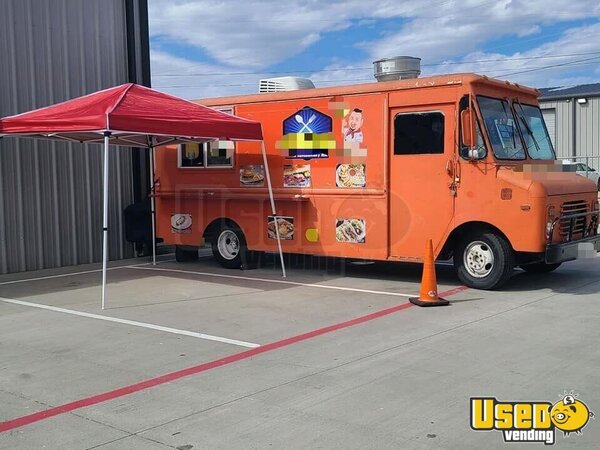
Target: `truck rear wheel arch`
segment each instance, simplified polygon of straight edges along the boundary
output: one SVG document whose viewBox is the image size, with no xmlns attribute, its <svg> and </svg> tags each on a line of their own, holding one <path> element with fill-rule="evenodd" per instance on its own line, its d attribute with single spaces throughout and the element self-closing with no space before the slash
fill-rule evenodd
<svg viewBox="0 0 600 450">
<path fill-rule="evenodd" d="M 224 229 L 224 226 L 235 227 L 241 230 L 243 229 L 234 221 L 230 219 L 225 217 L 221 217 L 214 220 L 206 227 L 203 233 L 203 237 L 206 242 L 212 242 L 216 237 L 220 230 Z"/>
<path fill-rule="evenodd" d="M 224 268 L 237 268 L 248 269 L 257 267 L 263 252 L 248 251 L 246 239 L 243 229 L 234 221 L 228 218 L 220 218 L 212 221 L 206 228 L 203 234 L 203 238 L 211 245 L 214 257 Z"/>
</svg>

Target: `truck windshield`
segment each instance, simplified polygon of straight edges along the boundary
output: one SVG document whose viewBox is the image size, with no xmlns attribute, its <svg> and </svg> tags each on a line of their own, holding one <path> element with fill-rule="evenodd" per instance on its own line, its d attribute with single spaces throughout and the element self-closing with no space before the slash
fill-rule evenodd
<svg viewBox="0 0 600 450">
<path fill-rule="evenodd" d="M 506 100 L 497 99 L 481 96 L 477 96 L 480 110 L 489 139 L 492 146 L 493 153 L 497 159 L 508 160 L 520 160 L 525 159 L 525 151 L 515 124 L 515 118 L 509 105 Z"/>
<path fill-rule="evenodd" d="M 522 104 L 518 102 L 513 104 L 526 146 L 526 150 L 531 158 L 537 160 L 555 160 L 555 155 L 551 141 L 545 125 L 541 111 L 538 107 Z"/>
</svg>

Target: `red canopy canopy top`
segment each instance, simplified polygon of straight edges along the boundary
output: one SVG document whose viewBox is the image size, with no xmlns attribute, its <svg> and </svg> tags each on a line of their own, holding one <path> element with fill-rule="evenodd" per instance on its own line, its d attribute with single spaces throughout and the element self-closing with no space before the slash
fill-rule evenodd
<svg viewBox="0 0 600 450">
<path fill-rule="evenodd" d="M 47 107 L 0 119 L 0 135 L 22 135 L 40 138 L 60 139 L 79 142 L 102 142 L 106 131 L 111 131 L 110 142 L 115 145 L 150 147 L 194 140 L 262 140 L 262 132 L 260 123 L 231 115 L 135 84 L 130 83 L 97 92 Z"/>
<path fill-rule="evenodd" d="M 0 136 L 18 136 L 88 143 L 104 142 L 103 197 L 103 257 L 102 280 L 102 309 L 105 309 L 105 295 L 108 252 L 108 185 L 109 165 L 108 150 L 110 144 L 153 148 L 158 146 L 193 141 L 222 140 L 251 140 L 262 141 L 262 132 L 260 123 L 231 115 L 135 84 L 125 84 L 47 107 L 0 119 Z M 264 142 L 261 146 L 272 211 L 275 217 L 276 212 Z M 283 274 L 285 277 L 285 269 L 280 238 L 277 230 L 277 239 Z M 154 197 L 152 197 L 152 216 L 153 244 L 155 235 L 154 214 Z M 152 189 L 154 185 L 153 157 L 150 157 L 150 165 Z M 155 245 L 153 245 L 153 262 L 155 263 Z"/>
</svg>

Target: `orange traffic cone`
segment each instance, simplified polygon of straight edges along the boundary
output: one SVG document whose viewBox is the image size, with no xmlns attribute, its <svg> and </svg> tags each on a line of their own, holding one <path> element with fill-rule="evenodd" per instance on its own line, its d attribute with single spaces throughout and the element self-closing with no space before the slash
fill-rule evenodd
<svg viewBox="0 0 600 450">
<path fill-rule="evenodd" d="M 426 243 L 424 259 L 423 270 L 420 294 L 419 298 L 409 298 L 410 302 L 416 305 L 424 307 L 449 305 L 448 301 L 439 297 L 438 298 L 437 284 L 434 261 L 432 240 L 430 238 Z"/>
</svg>

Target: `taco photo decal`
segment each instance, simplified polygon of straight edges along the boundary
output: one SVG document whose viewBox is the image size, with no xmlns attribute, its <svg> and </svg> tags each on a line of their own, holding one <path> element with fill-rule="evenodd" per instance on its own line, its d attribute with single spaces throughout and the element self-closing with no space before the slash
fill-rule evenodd
<svg viewBox="0 0 600 450">
<path fill-rule="evenodd" d="M 364 243 L 366 235 L 366 223 L 364 219 L 338 219 L 336 221 L 336 242 L 359 243 Z"/>
</svg>

